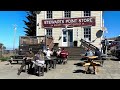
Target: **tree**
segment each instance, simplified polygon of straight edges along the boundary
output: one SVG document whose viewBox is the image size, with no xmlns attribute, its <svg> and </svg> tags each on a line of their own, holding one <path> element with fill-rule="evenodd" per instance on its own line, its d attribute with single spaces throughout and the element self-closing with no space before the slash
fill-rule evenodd
<svg viewBox="0 0 120 90">
<path fill-rule="evenodd" d="M 28 21 L 23 20 L 25 24 L 27 27 L 22 27 L 25 28 L 25 31 L 23 32 L 27 33 L 24 35 L 29 36 L 36 36 L 36 12 L 34 11 L 27 11 L 26 14 L 27 12 L 27 16 L 26 17 Z"/>
</svg>

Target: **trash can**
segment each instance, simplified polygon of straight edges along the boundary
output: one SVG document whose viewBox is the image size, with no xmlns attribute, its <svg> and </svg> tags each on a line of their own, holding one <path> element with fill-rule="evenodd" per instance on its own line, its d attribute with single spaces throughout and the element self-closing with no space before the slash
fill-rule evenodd
<svg viewBox="0 0 120 90">
<path fill-rule="evenodd" d="M 77 47 L 77 43 L 79 42 L 75 41 L 74 42 L 74 46 Z"/>
</svg>

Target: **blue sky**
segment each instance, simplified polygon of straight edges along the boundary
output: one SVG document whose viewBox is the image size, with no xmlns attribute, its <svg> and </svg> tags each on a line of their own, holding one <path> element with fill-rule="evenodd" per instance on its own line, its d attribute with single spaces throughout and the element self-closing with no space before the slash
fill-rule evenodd
<svg viewBox="0 0 120 90">
<path fill-rule="evenodd" d="M 13 49 L 14 32 L 14 30 L 13 24 L 14 24 L 18 25 L 17 26 L 16 36 L 14 37 L 16 37 L 15 42 L 16 40 L 15 44 L 15 48 L 18 48 L 19 44 L 19 36 L 23 36 L 25 35 L 24 30 L 23 26 L 24 28 L 25 26 L 23 20 L 27 20 L 25 16 L 26 16 L 26 12 L 24 11 L 0 11 L 0 32 L 1 30 L 0 35 L 0 43 L 3 43 L 6 48 L 9 49 Z M 114 37 L 120 35 L 120 11 L 104 11 L 104 15 L 103 16 L 105 24 L 106 29 L 107 27 L 108 33 L 105 33 L 105 36 L 108 37 Z"/>
<path fill-rule="evenodd" d="M 105 11 L 103 15 L 104 21 L 105 24 L 104 24 L 108 31 L 109 32 L 104 35 L 109 38 L 110 37 L 115 37 L 119 35 L 120 35 L 120 11 Z"/>
<path fill-rule="evenodd" d="M 0 11 L 0 32 L 1 30 L 0 35 L 0 43 L 3 43 L 6 48 L 8 49 L 12 49 L 13 47 L 14 33 L 14 26 L 12 25 L 16 24 L 17 26 L 16 34 L 15 38 L 16 36 L 15 43 L 15 47 L 17 48 L 19 44 L 19 36 L 24 36 L 25 35 L 24 30 L 23 26 L 24 28 L 25 26 L 23 20 L 27 20 L 26 19 L 25 15 L 26 17 L 26 12 L 24 11 Z"/>
</svg>

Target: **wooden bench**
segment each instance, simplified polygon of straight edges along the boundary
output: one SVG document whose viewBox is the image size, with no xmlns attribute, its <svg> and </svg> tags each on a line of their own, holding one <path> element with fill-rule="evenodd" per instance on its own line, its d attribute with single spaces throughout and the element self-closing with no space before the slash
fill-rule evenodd
<svg viewBox="0 0 120 90">
<path fill-rule="evenodd" d="M 103 67 L 104 60 L 94 60 L 94 62 L 99 63 L 99 65 Z"/>
<path fill-rule="evenodd" d="M 84 63 L 86 64 L 82 65 L 85 66 L 85 73 L 86 73 L 90 70 L 90 66 L 93 66 L 94 72 L 94 74 L 97 74 L 98 70 L 98 66 L 97 65 L 101 63 L 94 61 L 97 57 L 98 59 L 98 56 L 85 56 L 85 57 L 87 60 L 88 61 Z"/>
<path fill-rule="evenodd" d="M 22 59 L 26 56 L 22 55 L 17 55 L 13 56 L 9 56 L 12 58 L 7 60 L 12 64 L 12 61 L 17 61 L 17 65 L 19 61 L 23 61 L 25 59 Z"/>
<path fill-rule="evenodd" d="M 25 59 L 8 59 L 8 60 L 12 65 L 12 61 L 17 61 L 17 65 L 19 61 L 23 61 Z"/>
<path fill-rule="evenodd" d="M 100 62 L 102 67 L 104 60 L 102 60 L 102 56 L 100 60 L 95 60 L 94 58 L 94 61 Z M 81 57 L 85 57 L 85 54 L 80 54 Z M 87 60 L 80 60 L 83 61 L 89 61 Z"/>
<path fill-rule="evenodd" d="M 99 62 L 101 64 L 99 64 L 102 68 L 103 66 L 104 60 L 94 60 L 95 62 Z M 87 62 L 89 60 L 81 60 L 81 62 Z"/>
</svg>

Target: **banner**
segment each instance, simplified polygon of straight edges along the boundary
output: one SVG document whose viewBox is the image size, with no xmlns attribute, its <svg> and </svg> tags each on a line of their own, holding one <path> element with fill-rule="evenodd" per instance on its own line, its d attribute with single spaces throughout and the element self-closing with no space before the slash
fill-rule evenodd
<svg viewBox="0 0 120 90">
<path fill-rule="evenodd" d="M 82 17 L 80 18 L 74 18 L 60 19 L 50 19 L 42 20 L 42 28 L 54 28 L 65 27 L 67 25 L 73 27 L 87 26 L 95 26 L 95 17 Z"/>
</svg>

